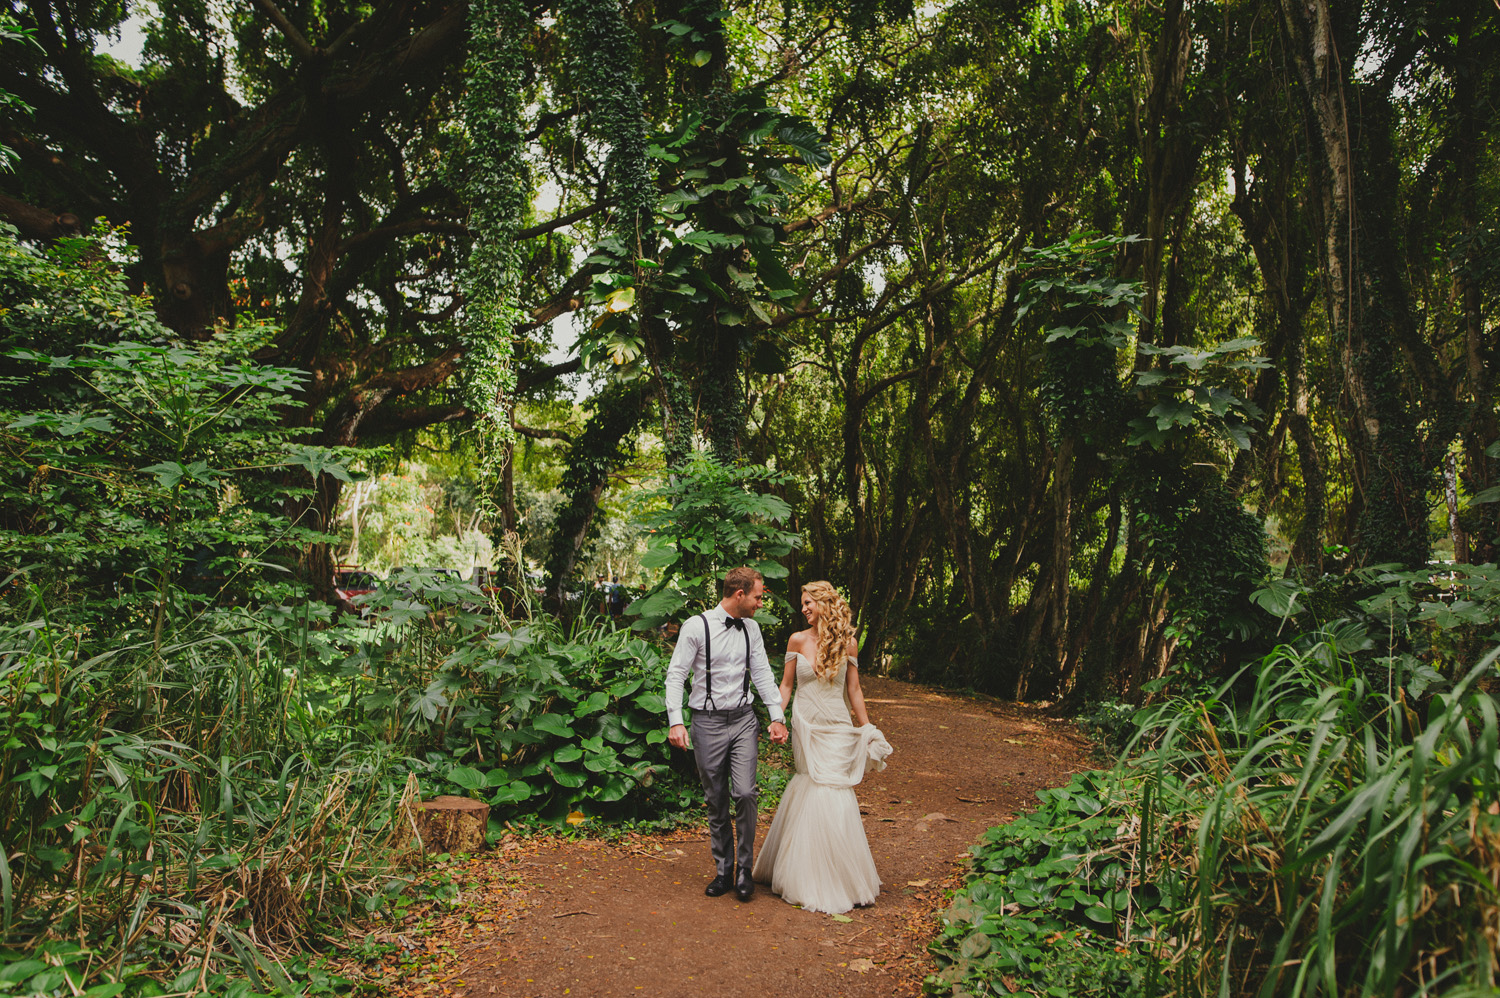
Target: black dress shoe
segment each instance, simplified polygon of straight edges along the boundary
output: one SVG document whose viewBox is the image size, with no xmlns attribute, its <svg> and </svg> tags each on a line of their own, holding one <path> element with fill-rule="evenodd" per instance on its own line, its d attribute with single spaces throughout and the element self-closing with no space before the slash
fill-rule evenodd
<svg viewBox="0 0 1500 998">
<path fill-rule="evenodd" d="M 741 902 L 748 902 L 753 896 L 755 889 L 749 870 L 742 870 L 734 886 L 737 899 Z"/>
<path fill-rule="evenodd" d="M 705 887 L 704 894 L 710 897 L 719 897 L 729 892 L 731 888 L 731 881 L 728 875 L 719 874 Z"/>
</svg>

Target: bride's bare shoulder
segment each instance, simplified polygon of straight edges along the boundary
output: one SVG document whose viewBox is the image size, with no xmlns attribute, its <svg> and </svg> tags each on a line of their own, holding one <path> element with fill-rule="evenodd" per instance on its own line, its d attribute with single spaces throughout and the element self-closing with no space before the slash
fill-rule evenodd
<svg viewBox="0 0 1500 998">
<path fill-rule="evenodd" d="M 812 629 L 809 629 L 793 633 L 788 640 L 788 647 L 789 651 L 800 651 L 811 643 L 815 644 Z"/>
</svg>

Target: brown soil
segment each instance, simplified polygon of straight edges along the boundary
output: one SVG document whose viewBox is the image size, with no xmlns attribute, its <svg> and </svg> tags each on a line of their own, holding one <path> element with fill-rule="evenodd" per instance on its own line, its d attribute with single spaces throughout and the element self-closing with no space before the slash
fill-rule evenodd
<svg viewBox="0 0 1500 998">
<path fill-rule="evenodd" d="M 1005 822 L 1033 804 L 1035 790 L 1063 784 L 1071 773 L 1087 767 L 1087 744 L 1070 725 L 1024 707 L 947 694 L 889 679 L 869 677 L 863 681 L 870 713 L 896 749 L 885 772 L 869 774 L 857 791 L 872 853 L 885 885 L 876 904 L 837 918 L 792 907 L 761 886 L 750 903 L 702 894 L 713 870 L 705 832 L 697 831 L 611 844 L 594 841 L 555 842 L 536 850 L 517 841 L 475 860 L 467 874 L 490 885 L 475 897 L 491 910 L 452 918 L 446 939 L 425 940 L 427 951 L 444 950 L 451 971 L 432 982 L 440 991 L 471 996 L 607 998 L 706 994 L 766 998 L 806 994 L 868 998 L 917 994 L 929 966 L 924 949 L 935 927 L 931 915 L 961 881 L 969 846 L 987 827 Z M 758 826 L 763 837 L 771 815 L 765 813 Z"/>
</svg>

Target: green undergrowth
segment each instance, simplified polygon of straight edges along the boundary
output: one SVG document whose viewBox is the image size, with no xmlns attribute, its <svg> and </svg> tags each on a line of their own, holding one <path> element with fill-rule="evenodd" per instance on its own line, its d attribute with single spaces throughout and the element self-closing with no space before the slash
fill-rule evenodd
<svg viewBox="0 0 1500 998">
<path fill-rule="evenodd" d="M 971 878 L 941 917 L 941 928 L 930 948 L 939 969 L 925 981 L 927 993 L 956 996 L 1025 993 L 1054 996 L 1090 995 L 1144 996 L 1158 994 L 1159 970 L 1149 948 L 1140 943 L 1163 918 L 1170 905 L 1160 885 L 1141 885 L 1130 835 L 1138 800 L 1108 770 L 1076 774 L 1065 787 L 1038 792 L 1040 807 L 1007 825 L 991 828 L 972 849 Z"/>
<path fill-rule="evenodd" d="M 0 315 L 0 686 L 0 995 L 327 994 L 351 987 L 323 967 L 329 941 L 410 905 L 414 804 L 445 792 L 487 801 L 497 827 L 670 828 L 702 802 L 691 774 L 676 771 L 666 739 L 663 693 L 668 647 L 606 619 L 547 616 L 514 571 L 511 586 L 490 592 L 434 572 L 402 571 L 342 614 L 317 598 L 315 549 L 335 539 L 314 528 L 317 494 L 355 476 L 356 453 L 307 444 L 288 416 L 303 405 L 306 374 L 249 360 L 277 330 L 246 323 L 207 342 L 180 342 L 128 288 L 99 239 L 66 239 L 41 252 L 0 225 L 0 287 L 11 306 Z M 520 539 L 502 543 L 508 564 L 522 564 Z"/>
<path fill-rule="evenodd" d="M 987 833 L 974 848 L 970 879 L 942 916 L 926 990 L 933 995 L 1172 995 L 1277 998 L 1495 994 L 1500 923 L 1500 727 L 1492 694 L 1500 648 L 1434 682 L 1429 661 L 1412 666 L 1382 654 L 1363 628 L 1345 621 L 1278 648 L 1204 695 L 1171 697 L 1135 715 L 1136 738 L 1116 768 L 1076 775 L 1067 787 L 1041 792 L 1039 810 Z"/>
</svg>

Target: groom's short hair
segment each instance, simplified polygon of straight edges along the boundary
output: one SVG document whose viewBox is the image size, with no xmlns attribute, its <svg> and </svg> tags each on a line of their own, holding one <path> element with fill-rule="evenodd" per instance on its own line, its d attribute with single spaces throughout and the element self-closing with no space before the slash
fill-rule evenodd
<svg viewBox="0 0 1500 998">
<path fill-rule="evenodd" d="M 760 572 L 752 568 L 743 566 L 732 569 L 725 575 L 722 585 L 722 596 L 726 598 L 741 590 L 747 593 L 752 591 L 756 583 L 764 580 Z"/>
</svg>

